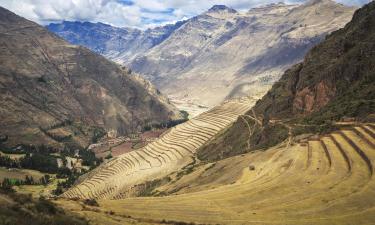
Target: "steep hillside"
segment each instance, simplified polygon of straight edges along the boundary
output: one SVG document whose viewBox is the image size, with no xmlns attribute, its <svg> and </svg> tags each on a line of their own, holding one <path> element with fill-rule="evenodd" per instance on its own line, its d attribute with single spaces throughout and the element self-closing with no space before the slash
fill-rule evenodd
<svg viewBox="0 0 375 225">
<path fill-rule="evenodd" d="M 375 65 L 375 3 L 373 1 L 355 13 L 353 20 L 342 29 L 335 32 L 328 36 L 325 41 L 315 47 L 308 53 L 303 62 L 292 67 L 282 77 L 262 99 L 256 103 L 252 110 L 247 113 L 246 118 L 241 117 L 235 124 L 222 135 L 200 151 L 201 159 L 218 159 L 219 152 L 226 157 L 255 149 L 264 148 L 274 145 L 292 135 L 309 132 L 324 132 L 332 128 L 333 121 L 338 121 L 347 117 L 354 117 L 358 120 L 367 121 L 373 121 L 375 110 L 375 74 L 373 69 Z"/>
<path fill-rule="evenodd" d="M 189 20 L 182 26 L 170 35 L 170 37 L 150 50 L 143 56 L 137 57 L 131 64 L 132 69 L 143 74 L 170 96 L 192 100 L 200 104 L 212 106 L 228 98 L 244 95 L 249 95 L 260 98 L 281 75 L 287 68 L 303 59 L 306 52 L 323 39 L 325 35 L 344 26 L 351 19 L 354 9 L 341 5 L 329 0 L 307 2 L 303 5 L 295 5 L 273 4 L 258 8 L 254 8 L 244 14 L 224 6 L 217 6 L 200 15 Z"/>
<path fill-rule="evenodd" d="M 0 10 L 0 41 L 1 45 L 0 64 L 0 112 L 1 141 L 8 146 L 19 144 L 47 144 L 60 147 L 63 142 L 83 147 L 106 131 L 113 135 L 131 132 L 142 127 L 147 122 L 159 123 L 180 117 L 179 113 L 150 83 L 131 73 L 127 68 L 119 66 L 92 52 L 85 48 L 69 44 L 35 23 L 26 20 L 1 7 Z"/>
</svg>

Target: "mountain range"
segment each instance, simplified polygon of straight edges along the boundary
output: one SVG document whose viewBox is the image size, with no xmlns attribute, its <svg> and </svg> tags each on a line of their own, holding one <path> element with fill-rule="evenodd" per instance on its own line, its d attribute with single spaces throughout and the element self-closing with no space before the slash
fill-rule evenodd
<svg viewBox="0 0 375 225">
<path fill-rule="evenodd" d="M 60 24 L 50 24 L 47 28 L 72 43 L 86 46 L 112 60 L 127 65 L 133 70 L 141 74 L 149 80 L 172 99 L 211 107 L 229 98 L 241 96 L 251 96 L 256 100 L 262 96 L 287 68 L 296 63 L 301 61 L 308 50 L 323 40 L 326 35 L 344 26 L 351 18 L 355 8 L 345 6 L 330 0 L 314 0 L 301 5 L 273 4 L 251 9 L 246 12 L 240 12 L 222 5 L 217 5 L 203 13 L 190 19 L 173 24 L 143 31 L 129 28 L 117 28 L 98 23 L 64 22 Z"/>
<path fill-rule="evenodd" d="M 81 147 L 85 147 L 95 139 L 107 133 L 113 136 L 134 132 L 143 128 L 146 124 L 167 122 L 171 120 L 181 118 L 179 111 L 155 88 L 150 83 L 128 69 L 120 66 L 93 52 L 84 47 L 73 45 L 65 41 L 41 26 L 16 15 L 4 8 L 0 8 L 0 40 L 1 44 L 0 67 L 0 123 L 2 140 L 6 146 L 13 146 L 19 144 L 48 145 L 62 148 L 63 143 Z"/>
</svg>

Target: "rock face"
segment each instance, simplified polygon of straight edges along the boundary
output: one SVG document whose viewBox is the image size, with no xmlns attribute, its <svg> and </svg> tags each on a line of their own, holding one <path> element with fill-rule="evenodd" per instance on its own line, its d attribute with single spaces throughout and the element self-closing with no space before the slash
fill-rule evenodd
<svg viewBox="0 0 375 225">
<path fill-rule="evenodd" d="M 170 26 L 147 30 L 143 32 L 135 30 L 112 28 L 101 24 L 75 23 L 72 28 L 67 22 L 59 25 L 49 25 L 49 29 L 73 43 L 85 45 L 115 61 L 129 65 L 131 69 L 142 74 L 164 92 L 174 98 L 190 101 L 203 105 L 212 106 L 217 104 L 226 99 L 237 96 L 250 95 L 256 98 L 260 98 L 282 74 L 290 66 L 302 60 L 307 51 L 321 41 L 329 33 L 342 27 L 350 20 L 355 9 L 347 7 L 329 0 L 311 1 L 303 5 L 296 5 L 274 4 L 252 9 L 247 12 L 240 12 L 222 5 L 216 5 L 204 13 L 174 26 Z M 103 34 L 107 40 L 103 40 L 98 33 Z"/>
<path fill-rule="evenodd" d="M 76 45 L 81 45 L 87 47 L 96 52 L 101 54 L 110 59 L 128 64 L 136 57 L 143 54 L 148 50 L 168 38 L 170 34 L 184 24 L 184 21 L 178 22 L 177 23 L 143 31 L 138 29 L 128 28 L 120 28 L 101 23 L 81 22 L 73 22 L 65 21 L 59 24 L 51 23 L 46 28 L 62 37 L 69 42 Z"/>
<path fill-rule="evenodd" d="M 246 114 L 247 118 L 256 118 L 259 122 L 255 123 L 253 119 L 248 119 L 253 126 L 251 135 L 241 117 L 226 133 L 210 143 L 199 153 L 203 159 L 218 159 L 219 153 L 227 157 L 256 149 L 269 147 L 284 141 L 288 136 L 288 129 L 294 134 L 326 131 L 332 128 L 331 121 L 339 121 L 349 117 L 368 122 L 373 122 L 375 117 L 375 71 L 375 2 L 371 2 L 360 9 L 354 15 L 352 21 L 343 28 L 328 35 L 326 39 L 308 52 L 303 62 L 292 67 L 284 73 L 280 80 L 274 84 L 270 91 Z"/>
<path fill-rule="evenodd" d="M 12 146 L 18 144 L 48 144 L 61 147 L 61 142 L 68 142 L 82 147 L 87 145 L 91 140 L 91 136 L 97 136 L 101 129 L 116 135 L 131 132 L 147 123 L 158 123 L 180 118 L 179 112 L 148 82 L 136 75 L 129 72 L 129 69 L 117 65 L 83 47 L 72 45 L 51 33 L 44 28 L 32 22 L 20 17 L 5 9 L 0 7 L 0 41 L 1 45 L 0 64 L 0 119 L 1 135 L 8 137 L 5 145 Z"/>
</svg>

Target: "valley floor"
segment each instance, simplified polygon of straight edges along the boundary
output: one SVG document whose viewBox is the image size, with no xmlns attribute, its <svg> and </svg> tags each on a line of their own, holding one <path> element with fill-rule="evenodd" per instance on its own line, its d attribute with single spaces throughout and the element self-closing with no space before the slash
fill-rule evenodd
<svg viewBox="0 0 375 225">
<path fill-rule="evenodd" d="M 154 223 L 158 224 L 179 222 L 201 224 L 344 224 L 373 224 L 375 220 L 375 181 L 374 177 L 375 149 L 375 126 L 371 124 L 359 124 L 355 126 L 348 127 L 324 136 L 304 140 L 289 146 L 287 142 L 266 151 L 259 151 L 225 159 L 210 166 L 204 165 L 182 178 L 174 184 L 164 188 L 172 188 L 185 183 L 184 191 L 178 194 L 162 197 L 129 198 L 120 200 L 98 200 L 100 207 L 84 207 L 75 201 L 57 200 L 59 204 L 69 209 L 80 213 L 92 219 L 94 224 Z M 104 223 L 99 221 L 104 219 L 103 214 L 108 221 Z"/>
</svg>

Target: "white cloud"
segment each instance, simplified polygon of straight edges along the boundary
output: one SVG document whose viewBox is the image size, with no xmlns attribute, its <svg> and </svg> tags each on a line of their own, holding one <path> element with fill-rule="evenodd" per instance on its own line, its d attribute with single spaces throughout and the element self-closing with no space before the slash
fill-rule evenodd
<svg viewBox="0 0 375 225">
<path fill-rule="evenodd" d="M 179 20 L 199 14 L 216 4 L 223 4 L 238 10 L 247 10 L 255 6 L 276 2 L 280 2 L 280 0 L 180 0 L 0 0 L 0 5 L 26 18 L 42 24 L 47 24 L 51 22 L 58 22 L 63 20 L 101 22 L 110 24 L 121 27 L 125 26 L 143 28 L 158 24 L 162 24 Z M 350 5 L 361 5 L 370 1 L 368 0 L 336 0 L 342 3 Z M 305 0 L 281 0 L 287 3 L 303 2 Z"/>
</svg>

